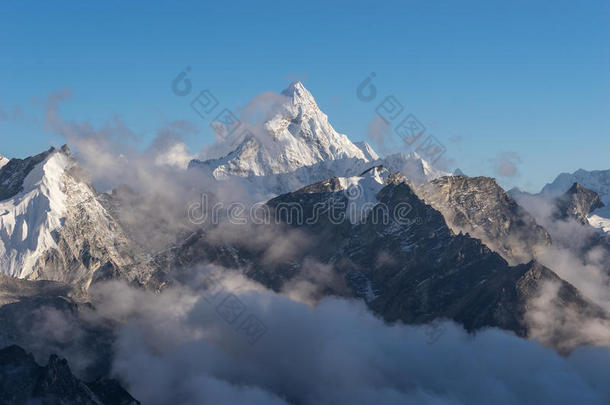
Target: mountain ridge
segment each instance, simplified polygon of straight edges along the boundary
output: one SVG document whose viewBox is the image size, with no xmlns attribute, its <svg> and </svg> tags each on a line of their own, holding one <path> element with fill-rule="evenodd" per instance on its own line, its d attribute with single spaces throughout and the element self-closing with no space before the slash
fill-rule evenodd
<svg viewBox="0 0 610 405">
<path fill-rule="evenodd" d="M 17 278 L 43 279 L 78 283 L 87 286 L 96 278 L 117 274 L 124 268 L 132 268 L 132 274 L 122 273 L 126 277 L 134 279 L 144 277 L 141 269 L 133 269 L 138 260 L 120 226 L 98 201 L 98 194 L 88 182 L 85 174 L 71 154 L 69 147 L 65 146 L 58 150 L 52 148 L 41 154 L 23 160 L 13 159 L 0 170 L 0 178 L 4 179 L 5 198 L 0 203 L 0 272 Z"/>
</svg>

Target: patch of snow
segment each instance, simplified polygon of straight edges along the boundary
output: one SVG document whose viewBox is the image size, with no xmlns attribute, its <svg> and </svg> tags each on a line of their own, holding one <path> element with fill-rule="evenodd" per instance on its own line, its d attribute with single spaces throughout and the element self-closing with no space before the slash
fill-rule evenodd
<svg viewBox="0 0 610 405">
<path fill-rule="evenodd" d="M 0 155 L 0 169 L 6 165 L 9 161 L 10 160 Z"/>
<path fill-rule="evenodd" d="M 604 207 L 596 210 L 587 218 L 590 225 L 604 233 L 610 233 L 610 206 L 608 205 Z"/>
</svg>

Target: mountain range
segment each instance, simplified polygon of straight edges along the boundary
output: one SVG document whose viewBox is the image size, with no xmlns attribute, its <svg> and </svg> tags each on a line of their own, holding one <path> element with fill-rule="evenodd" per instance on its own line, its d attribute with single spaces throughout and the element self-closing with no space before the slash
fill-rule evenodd
<svg viewBox="0 0 610 405">
<path fill-rule="evenodd" d="M 280 294 L 306 285 L 307 299 L 314 303 L 330 295 L 362 300 L 368 308 L 389 323 L 423 324 L 442 319 L 455 321 L 471 332 L 491 327 L 512 331 L 518 336 L 534 338 L 564 353 L 583 345 L 608 344 L 603 340 L 573 336 L 579 320 L 609 321 L 608 307 L 540 260 L 549 249 L 559 246 L 545 220 L 526 203 L 527 196 L 517 190 L 504 191 L 492 177 L 468 177 L 457 171 L 453 175 L 434 167 L 416 153 L 380 157 L 367 142 L 356 143 L 334 130 L 308 90 L 297 81 L 278 95 L 279 104 L 272 109 L 263 123 L 229 141 L 236 143 L 232 151 L 219 157 L 192 160 L 185 174 L 213 180 L 213 187 L 203 190 L 218 200 L 222 188 L 234 181 L 244 186 L 269 216 L 267 221 L 235 222 L 225 215 L 216 223 L 196 224 L 175 243 L 153 252 L 146 251 L 129 236 L 132 225 L 123 220 L 138 205 L 121 203 L 125 192 L 99 193 L 67 146 L 23 159 L 0 159 L 0 318 L 13 327 L 9 333 L 0 333 L 0 344 L 24 345 L 0 350 L 0 373 L 28 383 L 4 385 L 4 400 L 40 395 L 72 395 L 86 403 L 136 403 L 115 381 L 106 380 L 108 367 L 100 357 L 95 360 L 102 373 L 89 376 L 103 379 L 89 384 L 74 376 L 64 361 L 52 356 L 46 366 L 40 366 L 25 352 L 38 350 L 30 333 L 31 325 L 20 321 L 42 307 L 68 312 L 76 324 L 87 325 L 87 341 L 101 353 L 109 350 L 114 324 L 99 330 L 87 324 L 86 311 L 92 308 L 89 289 L 106 280 L 122 280 L 138 288 L 160 291 L 180 282 L 180 273 L 212 264 L 243 275 Z M 610 171 L 578 172 L 560 175 L 535 197 L 552 206 L 554 221 L 570 221 L 599 233 L 610 232 Z M 548 285 L 557 287 L 551 302 L 563 324 L 540 337 L 533 332 L 541 327 L 529 311 Z M 50 392 L 48 379 L 59 380 L 68 392 Z M 594 246 L 610 247 L 606 239 L 597 238 Z M 11 367 L 19 367 L 19 378 L 12 374 Z"/>
</svg>

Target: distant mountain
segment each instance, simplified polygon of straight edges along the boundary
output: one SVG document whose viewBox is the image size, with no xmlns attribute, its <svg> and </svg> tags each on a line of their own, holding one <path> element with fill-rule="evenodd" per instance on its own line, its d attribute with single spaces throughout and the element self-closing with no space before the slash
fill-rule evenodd
<svg viewBox="0 0 610 405">
<path fill-rule="evenodd" d="M 588 171 L 580 169 L 573 173 L 562 173 L 551 183 L 545 185 L 541 191 L 541 195 L 551 198 L 555 198 L 566 192 L 576 183 L 580 184 L 581 186 L 598 194 L 605 206 L 590 213 L 587 219 L 589 224 L 604 233 L 610 234 L 610 170 L 602 170 Z"/>
<path fill-rule="evenodd" d="M 132 281 L 143 282 L 146 277 L 146 269 L 139 267 L 140 258 L 118 223 L 107 211 L 98 200 L 98 194 L 88 182 L 85 175 L 66 147 L 59 150 L 51 149 L 38 155 L 24 159 L 12 159 L 0 169 L 0 273 L 20 278 L 54 280 L 76 283 L 86 287 L 95 279 L 121 276 Z"/>
<path fill-rule="evenodd" d="M 433 167 L 415 153 L 405 154 L 397 153 L 382 159 L 367 142 L 352 143 L 347 136 L 337 133 L 328 121 L 328 117 L 319 108 L 310 92 L 299 82 L 294 82 L 281 93 L 284 98 L 284 102 L 273 117 L 264 123 L 262 133 L 247 135 L 234 150 L 220 158 L 203 161 L 194 160 L 188 165 L 192 169 L 198 169 L 209 173 L 215 178 L 221 180 L 231 177 L 240 177 L 246 179 L 252 193 L 267 196 L 282 194 L 334 176 L 345 177 L 355 176 L 372 166 L 382 165 L 393 171 L 400 171 L 417 185 L 448 174 Z"/>
<path fill-rule="evenodd" d="M 599 194 L 605 204 L 610 203 L 610 170 L 602 170 L 588 171 L 580 169 L 573 173 L 562 173 L 551 183 L 546 184 L 543 188 L 541 192 L 544 195 L 557 196 L 566 192 L 576 183 Z"/>
<path fill-rule="evenodd" d="M 578 183 L 574 183 L 570 189 L 560 196 L 556 198 L 556 205 L 557 209 L 556 216 L 559 219 L 573 218 L 583 225 L 589 224 L 588 217 L 592 212 L 605 206 L 600 196 L 595 192 L 586 188 Z"/>
<path fill-rule="evenodd" d="M 38 365 L 33 356 L 20 347 L 13 345 L 0 350 L 0 403 L 17 405 L 38 403 L 45 404 L 136 405 L 140 403 L 124 390 L 116 380 L 102 379 L 86 383 L 80 380 L 73 375 L 66 361 L 54 355 L 49 356 L 48 365 L 42 366 Z"/>
</svg>

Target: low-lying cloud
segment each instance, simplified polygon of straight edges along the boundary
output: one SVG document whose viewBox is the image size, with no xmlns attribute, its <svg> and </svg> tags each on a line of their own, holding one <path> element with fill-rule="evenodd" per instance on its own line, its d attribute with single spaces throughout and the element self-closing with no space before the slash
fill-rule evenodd
<svg viewBox="0 0 610 405">
<path fill-rule="evenodd" d="M 159 296 L 113 282 L 99 287 L 96 304 L 107 316 L 124 320 L 115 347 L 114 373 L 125 382 L 133 395 L 145 404 L 206 404 L 242 402 L 260 404 L 371 404 L 487 404 L 540 403 L 571 404 L 575 403 L 602 404 L 610 400 L 609 376 L 610 352 L 601 348 L 582 348 L 565 357 L 532 341 L 523 340 L 509 333 L 492 329 L 471 336 L 454 324 L 445 323 L 433 330 L 431 326 L 388 325 L 370 313 L 362 302 L 327 297 L 313 307 L 272 292 L 238 276 L 229 276 L 225 281 L 226 291 L 236 296 L 265 323 L 269 331 L 252 346 L 218 315 L 215 308 L 196 291 L 182 288 L 166 291 Z"/>
</svg>

